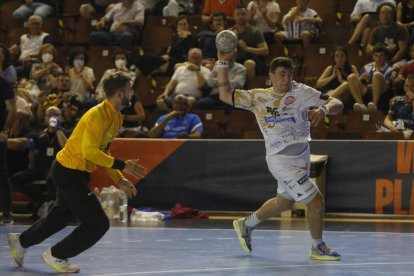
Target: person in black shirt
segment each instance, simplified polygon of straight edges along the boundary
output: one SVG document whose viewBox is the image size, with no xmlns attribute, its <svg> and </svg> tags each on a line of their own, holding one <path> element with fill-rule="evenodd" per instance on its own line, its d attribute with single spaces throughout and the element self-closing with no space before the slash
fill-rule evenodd
<svg viewBox="0 0 414 276">
<path fill-rule="evenodd" d="M 13 121 L 16 113 L 16 106 L 14 93 L 13 89 L 9 83 L 4 78 L 0 77 L 0 193 L 2 198 L 3 208 L 3 216 L 2 220 L 4 224 L 8 224 L 12 223 L 11 208 L 11 187 L 8 175 L 7 160 L 7 132 L 4 130 L 11 127 Z"/>
</svg>

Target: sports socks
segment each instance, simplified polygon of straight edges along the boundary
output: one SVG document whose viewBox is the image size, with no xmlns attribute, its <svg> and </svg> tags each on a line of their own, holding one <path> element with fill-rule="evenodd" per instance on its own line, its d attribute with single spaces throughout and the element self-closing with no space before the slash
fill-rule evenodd
<svg viewBox="0 0 414 276">
<path fill-rule="evenodd" d="M 253 213 L 245 219 L 245 222 L 246 226 L 253 228 L 254 227 L 260 223 L 262 221 L 258 219 L 256 215 L 256 212 L 255 212 Z"/>
<path fill-rule="evenodd" d="M 323 240 L 321 239 L 313 239 L 313 246 L 316 248 L 319 244 L 323 242 Z"/>
</svg>

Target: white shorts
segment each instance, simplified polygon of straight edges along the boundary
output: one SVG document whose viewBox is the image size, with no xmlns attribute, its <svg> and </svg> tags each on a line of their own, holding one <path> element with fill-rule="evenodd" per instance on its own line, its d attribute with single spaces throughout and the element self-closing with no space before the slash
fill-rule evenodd
<svg viewBox="0 0 414 276">
<path fill-rule="evenodd" d="M 316 185 L 310 178 L 310 148 L 308 144 L 307 148 L 300 154 L 296 156 L 277 155 L 266 156 L 266 160 L 270 171 L 278 182 L 278 188 L 277 190 L 278 194 L 290 200 L 301 202 L 305 204 L 309 203 L 319 191 L 318 187 Z"/>
</svg>

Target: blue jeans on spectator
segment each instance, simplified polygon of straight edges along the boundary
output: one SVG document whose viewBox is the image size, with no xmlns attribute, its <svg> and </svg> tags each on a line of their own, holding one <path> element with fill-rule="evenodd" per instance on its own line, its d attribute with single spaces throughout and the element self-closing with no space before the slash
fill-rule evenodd
<svg viewBox="0 0 414 276">
<path fill-rule="evenodd" d="M 10 217 L 11 213 L 11 204 L 12 206 L 11 197 L 11 186 L 10 181 L 8 176 L 7 159 L 7 143 L 5 142 L 0 142 L 0 193 L 2 201 L 3 219 L 5 215 Z"/>
<path fill-rule="evenodd" d="M 112 42 L 116 42 L 119 43 L 122 48 L 127 48 L 133 46 L 135 39 L 135 34 L 127 31 L 120 33 L 111 32 L 103 31 L 95 31 L 97 32 L 92 32 L 89 37 L 90 46 L 105 46 Z"/>
<path fill-rule="evenodd" d="M 214 94 L 209 96 L 208 96 L 200 99 L 196 102 L 194 108 L 197 109 L 212 109 L 225 106 L 226 104 L 219 99 L 219 94 Z"/>
<path fill-rule="evenodd" d="M 13 12 L 12 16 L 17 19 L 25 20 L 32 15 L 37 15 L 43 17 L 41 18 L 45 18 L 48 16 L 53 13 L 53 7 L 50 6 L 46 4 L 37 2 L 33 2 L 31 6 L 23 5 L 18 8 Z"/>
</svg>

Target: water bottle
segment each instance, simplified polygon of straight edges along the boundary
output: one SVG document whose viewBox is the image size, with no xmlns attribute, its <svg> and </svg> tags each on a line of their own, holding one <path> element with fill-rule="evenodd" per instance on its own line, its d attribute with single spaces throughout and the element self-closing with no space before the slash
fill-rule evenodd
<svg viewBox="0 0 414 276">
<path fill-rule="evenodd" d="M 103 188 L 101 193 L 100 196 L 101 205 L 105 213 L 109 219 L 112 219 L 114 215 L 114 194 L 111 188 Z"/>
<path fill-rule="evenodd" d="M 121 190 L 120 192 L 119 190 L 119 219 L 121 223 L 126 223 L 128 220 L 128 200 L 127 196 L 125 192 Z"/>
<path fill-rule="evenodd" d="M 154 222 L 155 221 L 159 221 L 164 220 L 165 216 L 165 215 L 159 212 L 148 212 L 142 211 L 135 209 L 134 208 L 131 214 L 131 221 L 136 222 L 146 222 L 150 221 Z"/>
</svg>

